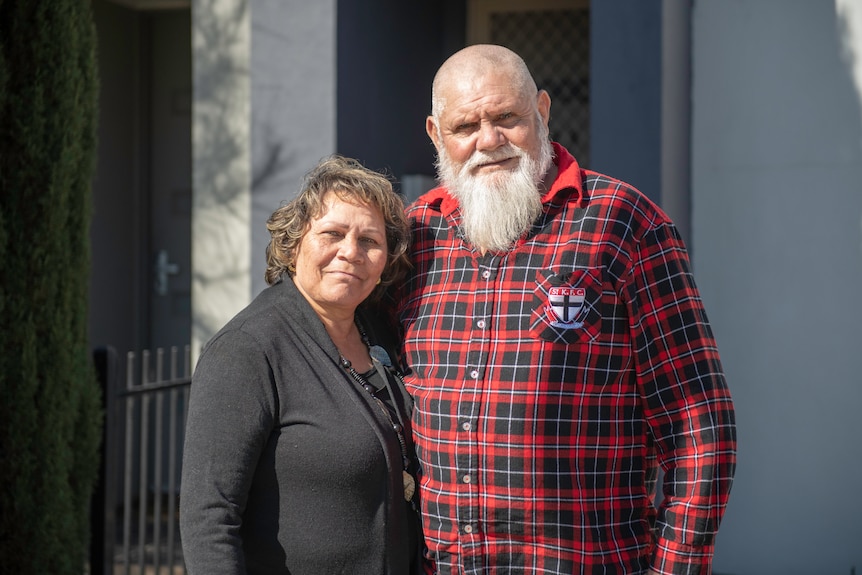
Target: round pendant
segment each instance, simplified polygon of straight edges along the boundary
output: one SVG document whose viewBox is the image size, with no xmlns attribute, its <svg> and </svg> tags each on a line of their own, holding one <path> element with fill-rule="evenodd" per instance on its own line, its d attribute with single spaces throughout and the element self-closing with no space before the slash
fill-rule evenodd
<svg viewBox="0 0 862 575">
<path fill-rule="evenodd" d="M 411 501 L 415 490 L 415 481 L 413 477 L 407 471 L 403 471 L 404 493 L 405 501 Z"/>
</svg>

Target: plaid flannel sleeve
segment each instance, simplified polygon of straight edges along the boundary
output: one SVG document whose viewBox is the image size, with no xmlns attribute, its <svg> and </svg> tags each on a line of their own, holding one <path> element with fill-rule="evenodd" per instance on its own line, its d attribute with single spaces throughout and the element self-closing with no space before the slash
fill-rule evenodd
<svg viewBox="0 0 862 575">
<path fill-rule="evenodd" d="M 634 257 L 629 293 L 632 340 L 635 346 L 638 380 L 646 414 L 665 476 L 662 501 L 657 521 L 657 543 L 652 560 L 652 569 L 664 575 L 710 574 L 715 536 L 729 496 L 736 464 L 736 435 L 733 405 L 723 372 L 716 344 L 700 297 L 689 269 L 688 257 L 682 241 L 672 223 L 662 222 L 649 228 L 640 240 Z"/>
</svg>

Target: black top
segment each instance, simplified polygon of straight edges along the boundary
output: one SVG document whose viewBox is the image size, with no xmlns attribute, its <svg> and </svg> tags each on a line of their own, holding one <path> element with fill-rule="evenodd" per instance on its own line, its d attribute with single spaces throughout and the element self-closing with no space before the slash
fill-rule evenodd
<svg viewBox="0 0 862 575">
<path fill-rule="evenodd" d="M 404 499 L 401 448 L 387 418 L 371 395 L 357 385 L 340 365 L 338 352 L 322 323 L 289 278 L 264 291 L 212 338 L 203 351 L 192 380 L 182 477 L 180 522 L 185 562 L 190 575 L 234 574 L 307 575 L 348 573 L 407 575 L 418 571 L 416 516 Z M 403 414 L 406 437 L 410 437 L 411 400 L 398 379 L 394 377 L 392 406 Z M 369 317 L 365 319 L 371 339 L 375 336 Z"/>
</svg>

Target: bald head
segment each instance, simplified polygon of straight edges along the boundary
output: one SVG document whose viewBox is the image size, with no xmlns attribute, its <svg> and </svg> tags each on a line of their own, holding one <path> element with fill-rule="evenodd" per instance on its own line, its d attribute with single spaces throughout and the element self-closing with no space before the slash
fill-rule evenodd
<svg viewBox="0 0 862 575">
<path fill-rule="evenodd" d="M 535 82 L 522 58 L 512 51 L 502 46 L 485 44 L 480 44 L 467 47 L 455 53 L 442 64 L 435 76 L 432 86 L 432 116 L 439 117 L 446 105 L 445 95 L 451 88 L 492 72 L 508 76 L 510 85 L 525 98 L 534 98 L 537 91 Z"/>
<path fill-rule="evenodd" d="M 539 91 L 523 60 L 509 49 L 494 45 L 474 45 L 457 52 L 444 62 L 434 79 L 432 90 L 432 115 L 426 118 L 426 132 L 437 150 L 437 166 L 439 182 L 459 204 L 464 237 L 481 252 L 506 250 L 529 229 L 542 210 L 541 200 L 546 181 L 551 182 L 555 176 L 552 146 L 548 136 L 550 98 L 545 90 Z"/>
</svg>

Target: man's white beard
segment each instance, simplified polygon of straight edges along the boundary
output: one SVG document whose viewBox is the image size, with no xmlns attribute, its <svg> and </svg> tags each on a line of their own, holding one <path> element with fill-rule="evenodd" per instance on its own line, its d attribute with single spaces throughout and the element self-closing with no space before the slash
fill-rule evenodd
<svg viewBox="0 0 862 575">
<path fill-rule="evenodd" d="M 482 251 L 505 251 L 528 230 L 542 212 L 541 196 L 539 186 L 552 161 L 552 148 L 549 140 L 543 138 L 538 159 L 531 158 L 527 152 L 509 143 L 490 153 L 476 151 L 460 168 L 454 165 L 444 146 L 440 149 L 437 162 L 439 180 L 459 202 L 462 216 L 462 227 L 468 242 Z M 514 156 L 520 157 L 516 171 L 502 170 L 476 176 L 471 175 L 471 170 L 477 165 Z"/>
</svg>

